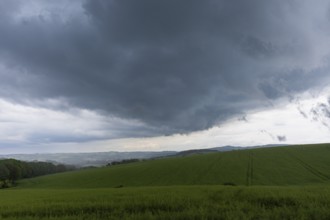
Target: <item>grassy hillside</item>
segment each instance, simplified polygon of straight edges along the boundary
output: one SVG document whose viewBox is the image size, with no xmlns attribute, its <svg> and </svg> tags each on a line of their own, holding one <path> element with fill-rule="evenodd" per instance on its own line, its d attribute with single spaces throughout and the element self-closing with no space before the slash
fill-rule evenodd
<svg viewBox="0 0 330 220">
<path fill-rule="evenodd" d="M 282 147 L 247 150 L 154 160 L 103 168 L 84 170 L 52 175 L 21 181 L 18 187 L 0 191 L 0 219 L 16 220 L 21 219 L 66 220 L 92 219 L 220 219 L 330 219 L 330 180 L 330 144 L 317 145 Z M 222 186 L 226 183 L 234 184 L 239 186 Z M 114 188 L 122 184 L 125 188 Z"/>
<path fill-rule="evenodd" d="M 98 188 L 115 187 L 121 185 L 125 187 L 130 186 L 155 186 L 178 185 L 217 185 L 230 184 L 250 186 L 251 185 L 303 185 L 325 183 L 330 182 L 330 144 L 323 144 L 319 145 L 312 145 L 281 147 L 234 151 L 191 156 L 187 157 L 169 158 L 135 163 L 95 169 L 84 170 L 40 177 L 20 182 L 20 188 Z"/>
</svg>

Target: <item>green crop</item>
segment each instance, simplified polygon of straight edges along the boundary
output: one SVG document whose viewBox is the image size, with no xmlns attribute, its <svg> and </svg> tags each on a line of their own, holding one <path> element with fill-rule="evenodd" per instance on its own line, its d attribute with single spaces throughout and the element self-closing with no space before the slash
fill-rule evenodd
<svg viewBox="0 0 330 220">
<path fill-rule="evenodd" d="M 18 187 L 4 190 L 0 190 L 0 219 L 57 219 L 150 219 L 330 219 L 330 144 L 314 145 L 279 147 L 197 155 L 187 157 L 167 158 L 86 170 L 77 171 L 51 175 L 20 181 Z"/>
</svg>

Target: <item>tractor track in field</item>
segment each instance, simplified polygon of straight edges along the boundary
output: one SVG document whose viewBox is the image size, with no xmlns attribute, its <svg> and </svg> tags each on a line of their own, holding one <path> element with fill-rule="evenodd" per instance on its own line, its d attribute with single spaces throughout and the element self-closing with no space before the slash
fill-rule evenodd
<svg viewBox="0 0 330 220">
<path fill-rule="evenodd" d="M 330 180 L 330 177 L 327 175 L 318 170 L 312 166 L 295 155 L 293 153 L 289 152 L 288 152 L 291 157 L 293 158 L 301 165 L 312 174 L 317 177 L 323 180 Z"/>
<path fill-rule="evenodd" d="M 254 153 L 250 152 L 248 158 L 247 174 L 246 175 L 246 184 L 247 186 L 251 186 L 253 183 L 253 154 Z"/>
</svg>

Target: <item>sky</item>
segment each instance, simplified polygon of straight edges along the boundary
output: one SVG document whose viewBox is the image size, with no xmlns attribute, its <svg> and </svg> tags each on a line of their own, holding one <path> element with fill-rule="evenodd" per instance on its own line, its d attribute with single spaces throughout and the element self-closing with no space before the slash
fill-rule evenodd
<svg viewBox="0 0 330 220">
<path fill-rule="evenodd" d="M 228 145 L 249 146 L 272 144 L 301 144 L 330 142 L 330 3 L 325 0 L 289 0 L 283 1 L 243 0 L 81 0 L 0 0 L 0 154 L 23 153 L 117 151 L 153 151 L 216 147 Z"/>
</svg>

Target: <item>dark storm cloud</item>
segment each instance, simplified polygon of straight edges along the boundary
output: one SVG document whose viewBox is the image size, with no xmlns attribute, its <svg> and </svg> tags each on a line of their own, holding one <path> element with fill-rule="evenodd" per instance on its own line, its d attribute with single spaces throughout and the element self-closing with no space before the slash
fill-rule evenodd
<svg viewBox="0 0 330 220">
<path fill-rule="evenodd" d="M 285 135 L 278 135 L 277 138 L 277 140 L 281 142 L 285 142 L 287 139 Z"/>
<path fill-rule="evenodd" d="M 0 16 L 0 60 L 2 64 L 0 88 L 1 96 L 11 100 L 38 103 L 45 99 L 62 99 L 77 107 L 99 110 L 104 113 L 127 119 L 137 119 L 149 126 L 151 134 L 168 134 L 206 129 L 236 114 L 243 114 L 247 110 L 267 105 L 268 101 L 302 91 L 319 84 L 327 74 L 327 66 L 317 67 L 312 66 L 311 62 L 316 56 L 312 45 L 314 38 L 310 36 L 309 26 L 302 21 L 305 15 L 304 7 L 305 1 L 223 0 L 168 0 L 164 1 L 156 0 L 93 0 L 81 1 L 81 9 L 74 12 L 64 11 L 46 1 L 36 1 L 45 8 L 32 16 L 18 15 L 28 9 L 21 8 L 25 1 L 7 1 L 0 2 Z"/>
</svg>

